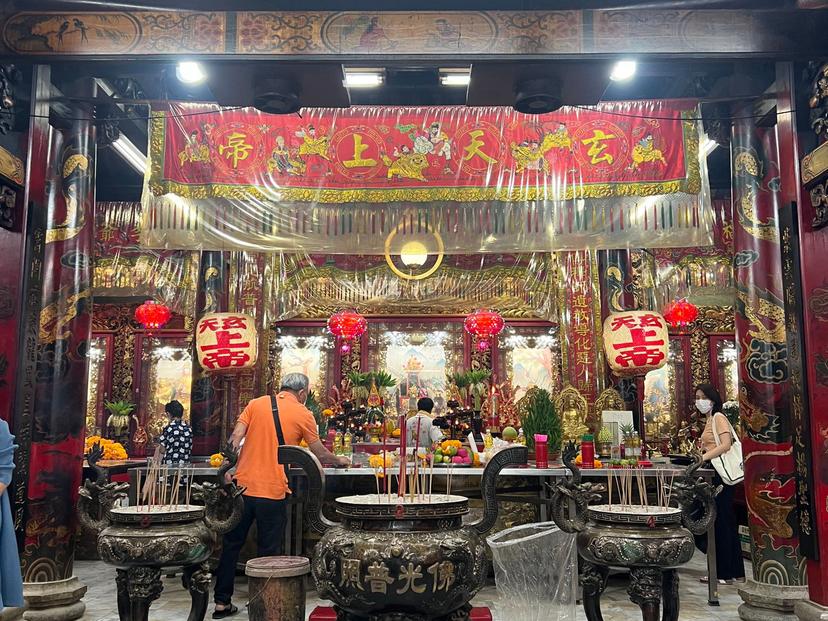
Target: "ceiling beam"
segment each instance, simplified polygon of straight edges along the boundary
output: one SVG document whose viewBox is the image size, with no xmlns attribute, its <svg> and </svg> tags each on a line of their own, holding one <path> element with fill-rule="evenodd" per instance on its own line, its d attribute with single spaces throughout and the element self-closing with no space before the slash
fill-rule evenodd
<svg viewBox="0 0 828 621">
<path fill-rule="evenodd" d="M 621 55 L 712 58 L 757 57 L 780 59 L 810 59 L 824 55 L 824 34 L 828 29 L 828 11 L 803 12 L 796 10 L 615 10 L 504 11 L 332 12 L 233 11 L 229 12 L 143 11 L 56 13 L 25 11 L 0 18 L 1 54 L 61 59 L 83 57 L 100 59 L 121 58 L 235 57 L 257 59 L 310 60 L 334 57 L 390 59 L 447 57 L 472 60 L 497 57 L 534 58 L 617 57 Z"/>
</svg>

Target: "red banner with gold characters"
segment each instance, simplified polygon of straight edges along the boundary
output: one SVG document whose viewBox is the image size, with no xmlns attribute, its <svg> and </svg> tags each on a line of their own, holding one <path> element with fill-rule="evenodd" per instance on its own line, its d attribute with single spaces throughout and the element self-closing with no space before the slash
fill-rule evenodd
<svg viewBox="0 0 828 621">
<path fill-rule="evenodd" d="M 551 114 L 525 115 L 508 108 L 432 107 L 362 107 L 304 110 L 301 115 L 270 116 L 253 109 L 222 109 L 209 105 L 177 104 L 152 112 L 150 190 L 156 197 L 169 192 L 187 198 L 250 198 L 323 203 L 369 203 L 451 201 L 512 201 L 649 196 L 677 193 L 698 194 L 701 188 L 695 101 L 613 102 L 592 108 L 564 108 Z"/>
</svg>

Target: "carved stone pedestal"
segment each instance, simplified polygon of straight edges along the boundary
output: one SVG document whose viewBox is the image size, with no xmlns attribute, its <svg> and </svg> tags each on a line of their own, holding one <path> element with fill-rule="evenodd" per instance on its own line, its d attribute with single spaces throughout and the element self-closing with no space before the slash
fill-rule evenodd
<svg viewBox="0 0 828 621">
<path fill-rule="evenodd" d="M 4 608 L 0 613 L 0 621 L 16 621 L 21 618 L 26 609 L 24 608 Z"/>
<path fill-rule="evenodd" d="M 82 617 L 85 611 L 85 604 L 80 601 L 88 589 L 75 576 L 66 580 L 34 583 L 24 583 L 24 597 L 29 607 L 23 614 L 24 621 L 73 621 Z"/>
<path fill-rule="evenodd" d="M 760 583 L 749 579 L 738 591 L 744 602 L 738 609 L 740 618 L 744 621 L 790 621 L 797 618 L 794 612 L 795 605 L 808 599 L 807 587 L 801 586 L 788 586 Z"/>
<path fill-rule="evenodd" d="M 801 621 L 828 621 L 828 607 L 823 606 L 809 600 L 797 602 L 794 609 L 796 617 Z"/>
</svg>

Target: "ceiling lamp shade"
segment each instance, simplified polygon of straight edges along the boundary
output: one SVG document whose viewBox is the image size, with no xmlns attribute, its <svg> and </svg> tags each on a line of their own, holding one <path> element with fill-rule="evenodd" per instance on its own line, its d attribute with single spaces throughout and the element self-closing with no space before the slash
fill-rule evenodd
<svg viewBox="0 0 828 621">
<path fill-rule="evenodd" d="M 200 365 L 207 372 L 235 372 L 251 368 L 256 365 L 258 340 L 255 320 L 247 315 L 236 313 L 212 313 L 202 316 L 196 327 L 196 352 Z"/>
<path fill-rule="evenodd" d="M 654 311 L 627 311 L 609 315 L 604 322 L 603 331 L 604 350 L 608 362 L 613 372 L 620 377 L 643 375 L 650 371 L 658 369 L 668 362 L 669 338 L 667 322 L 664 317 Z"/>
<path fill-rule="evenodd" d="M 153 300 L 148 300 L 136 308 L 134 315 L 136 321 L 148 330 L 154 330 L 163 327 L 170 319 L 172 314 L 170 308 L 165 304 L 156 302 Z"/>
<path fill-rule="evenodd" d="M 671 327 L 683 327 L 689 325 L 698 318 L 699 312 L 697 307 L 686 299 L 682 299 L 669 303 L 664 311 L 663 316 Z"/>
<path fill-rule="evenodd" d="M 329 330 L 341 343 L 340 348 L 342 353 L 346 354 L 350 352 L 352 348 L 352 342 L 362 336 L 367 329 L 367 321 L 364 316 L 352 310 L 342 310 L 330 316 L 327 325 Z"/>
<path fill-rule="evenodd" d="M 464 327 L 467 332 L 478 339 L 477 346 L 481 351 L 490 348 L 491 340 L 495 337 L 502 331 L 505 325 L 503 317 L 497 312 L 484 309 L 480 309 L 467 316 L 464 321 Z"/>
</svg>

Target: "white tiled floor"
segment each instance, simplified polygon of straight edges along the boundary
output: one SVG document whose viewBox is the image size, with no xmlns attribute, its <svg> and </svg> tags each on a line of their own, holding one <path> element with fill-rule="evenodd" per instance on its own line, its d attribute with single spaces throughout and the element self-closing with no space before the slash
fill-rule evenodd
<svg viewBox="0 0 828 621">
<path fill-rule="evenodd" d="M 737 609 L 741 602 L 736 586 L 719 586 L 720 607 L 710 607 L 707 603 L 707 587 L 699 582 L 699 578 L 705 574 L 705 558 L 698 552 L 693 560 L 680 571 L 681 621 L 734 621 L 738 619 Z M 114 577 L 114 569 L 100 562 L 79 561 L 75 565 L 75 573 L 89 589 L 85 599 L 87 611 L 83 621 L 118 621 Z M 150 621 L 183 621 L 187 616 L 190 602 L 188 594 L 181 588 L 180 578 L 164 578 L 164 590 L 160 599 L 153 603 L 150 613 Z M 611 576 L 609 585 L 602 599 L 602 613 L 607 621 L 628 621 L 640 618 L 640 611 L 626 596 L 627 577 L 623 574 Z M 512 615 L 506 602 L 501 601 L 494 585 L 482 590 L 473 604 L 491 607 L 497 621 L 528 621 Z M 244 621 L 248 618 L 244 605 L 247 595 L 247 586 L 245 577 L 238 577 L 234 601 L 242 610 L 233 619 L 239 621 Z M 308 595 L 307 614 L 317 605 L 328 605 L 316 598 L 314 593 Z M 576 605 L 576 621 L 584 621 L 585 617 L 581 607 Z M 534 616 L 532 621 L 540 621 L 543 616 Z M 208 620 L 212 611 L 212 606 L 207 616 Z"/>
</svg>

